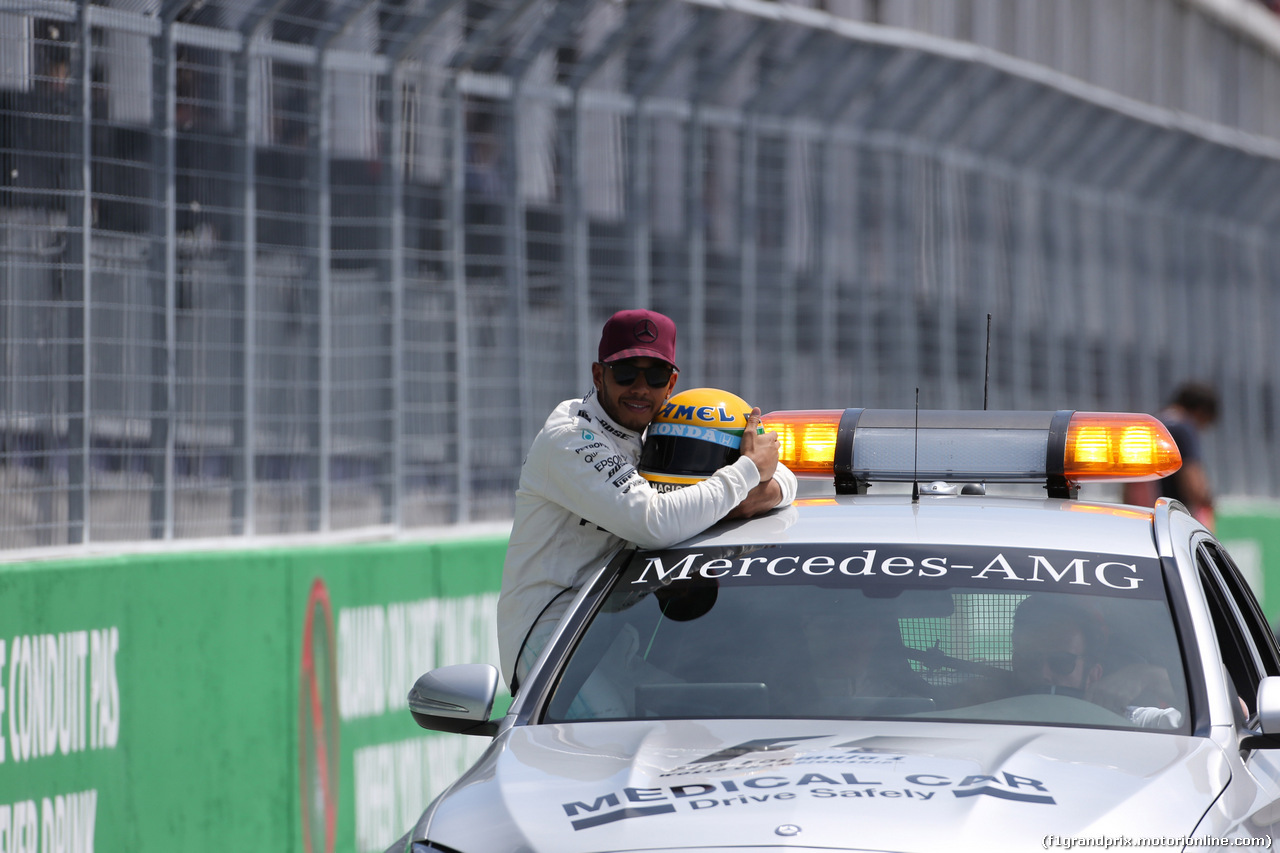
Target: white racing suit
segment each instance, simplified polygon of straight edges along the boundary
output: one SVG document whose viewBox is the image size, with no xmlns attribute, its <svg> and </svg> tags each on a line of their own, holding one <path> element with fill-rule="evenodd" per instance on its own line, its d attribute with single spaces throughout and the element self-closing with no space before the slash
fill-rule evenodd
<svg viewBox="0 0 1280 853">
<path fill-rule="evenodd" d="M 646 549 L 668 547 L 706 529 L 738 505 L 759 482 L 759 471 L 750 459 L 742 457 L 701 482 L 671 492 L 659 493 L 637 471 L 642 435 L 619 427 L 605 414 L 593 389 L 585 398 L 563 401 L 551 414 L 532 444 L 521 472 L 497 612 L 498 635 L 502 672 L 509 686 L 531 664 L 571 602 L 571 590 L 576 590 L 627 541 Z M 775 476 L 783 492 L 778 507 L 791 504 L 798 486 L 794 474 L 779 464 Z"/>
</svg>

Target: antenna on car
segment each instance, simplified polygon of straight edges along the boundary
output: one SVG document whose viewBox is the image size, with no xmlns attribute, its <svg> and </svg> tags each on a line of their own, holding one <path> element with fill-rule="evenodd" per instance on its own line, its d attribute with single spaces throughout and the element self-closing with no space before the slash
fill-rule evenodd
<svg viewBox="0 0 1280 853">
<path fill-rule="evenodd" d="M 992 313 L 987 312 L 986 344 L 984 362 L 984 378 L 983 411 L 988 411 L 990 365 L 991 329 Z M 985 479 L 978 484 L 962 487 L 962 493 L 986 494 L 986 483 Z"/>
<path fill-rule="evenodd" d="M 987 316 L 986 343 L 986 348 L 984 364 L 984 383 L 983 406 L 985 412 L 988 408 L 988 396 L 990 369 L 991 327 L 992 314 L 988 311 Z"/>
<path fill-rule="evenodd" d="M 918 427 L 919 417 L 919 387 L 917 386 L 915 390 L 915 421 L 913 435 L 914 444 L 913 451 L 913 468 L 912 491 L 911 499 L 913 503 L 918 503 L 920 495 L 918 473 L 918 439 L 919 431 Z"/>
</svg>

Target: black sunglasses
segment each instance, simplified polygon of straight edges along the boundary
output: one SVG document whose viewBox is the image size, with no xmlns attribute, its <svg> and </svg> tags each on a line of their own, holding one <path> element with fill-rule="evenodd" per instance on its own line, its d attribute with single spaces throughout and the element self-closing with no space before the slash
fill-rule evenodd
<svg viewBox="0 0 1280 853">
<path fill-rule="evenodd" d="M 1018 655 L 1021 665 L 1031 668 L 1047 663 L 1049 670 L 1057 676 L 1064 677 L 1072 674 L 1083 655 L 1064 651 L 1046 653 L 1039 655 Z"/>
<path fill-rule="evenodd" d="M 631 386 L 643 372 L 647 384 L 651 387 L 656 388 L 666 387 L 675 371 L 671 365 L 663 365 L 641 368 L 634 365 L 622 362 L 612 363 L 603 363 L 603 367 L 612 371 L 614 380 L 619 386 Z"/>
</svg>

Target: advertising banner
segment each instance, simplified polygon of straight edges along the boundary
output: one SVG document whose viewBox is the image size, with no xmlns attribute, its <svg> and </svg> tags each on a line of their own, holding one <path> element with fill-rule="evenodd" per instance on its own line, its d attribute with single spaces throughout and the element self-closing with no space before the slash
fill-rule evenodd
<svg viewBox="0 0 1280 853">
<path fill-rule="evenodd" d="M 268 849 L 308 851 L 382 850 L 411 826 L 428 801 L 480 753 L 488 740 L 427 733 L 413 724 L 404 699 L 416 676 L 445 662 L 497 662 L 494 611 L 505 537 L 435 543 L 374 543 L 288 549 L 151 554 L 0 566 L 0 853 L 87 853 L 91 851 Z"/>
</svg>

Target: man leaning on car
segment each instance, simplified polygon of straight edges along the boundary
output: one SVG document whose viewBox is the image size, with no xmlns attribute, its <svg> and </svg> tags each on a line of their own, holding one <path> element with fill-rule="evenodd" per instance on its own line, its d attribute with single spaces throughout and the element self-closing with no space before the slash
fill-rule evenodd
<svg viewBox="0 0 1280 853">
<path fill-rule="evenodd" d="M 554 409 L 532 444 L 522 468 L 498 605 L 499 647 L 503 675 L 513 693 L 549 639 L 577 589 L 626 541 L 648 548 L 663 548 L 694 535 L 727 516 L 748 518 L 790 503 L 796 494 L 796 477 L 779 464 L 777 434 L 757 432 L 761 410 L 753 409 L 743 434 L 740 458 L 694 486 L 667 493 L 656 491 L 637 471 L 643 433 L 676 386 L 676 325 L 669 317 L 650 310 L 634 309 L 616 312 L 604 326 L 592 372 L 593 388 L 582 398 L 566 400 Z"/>
</svg>

